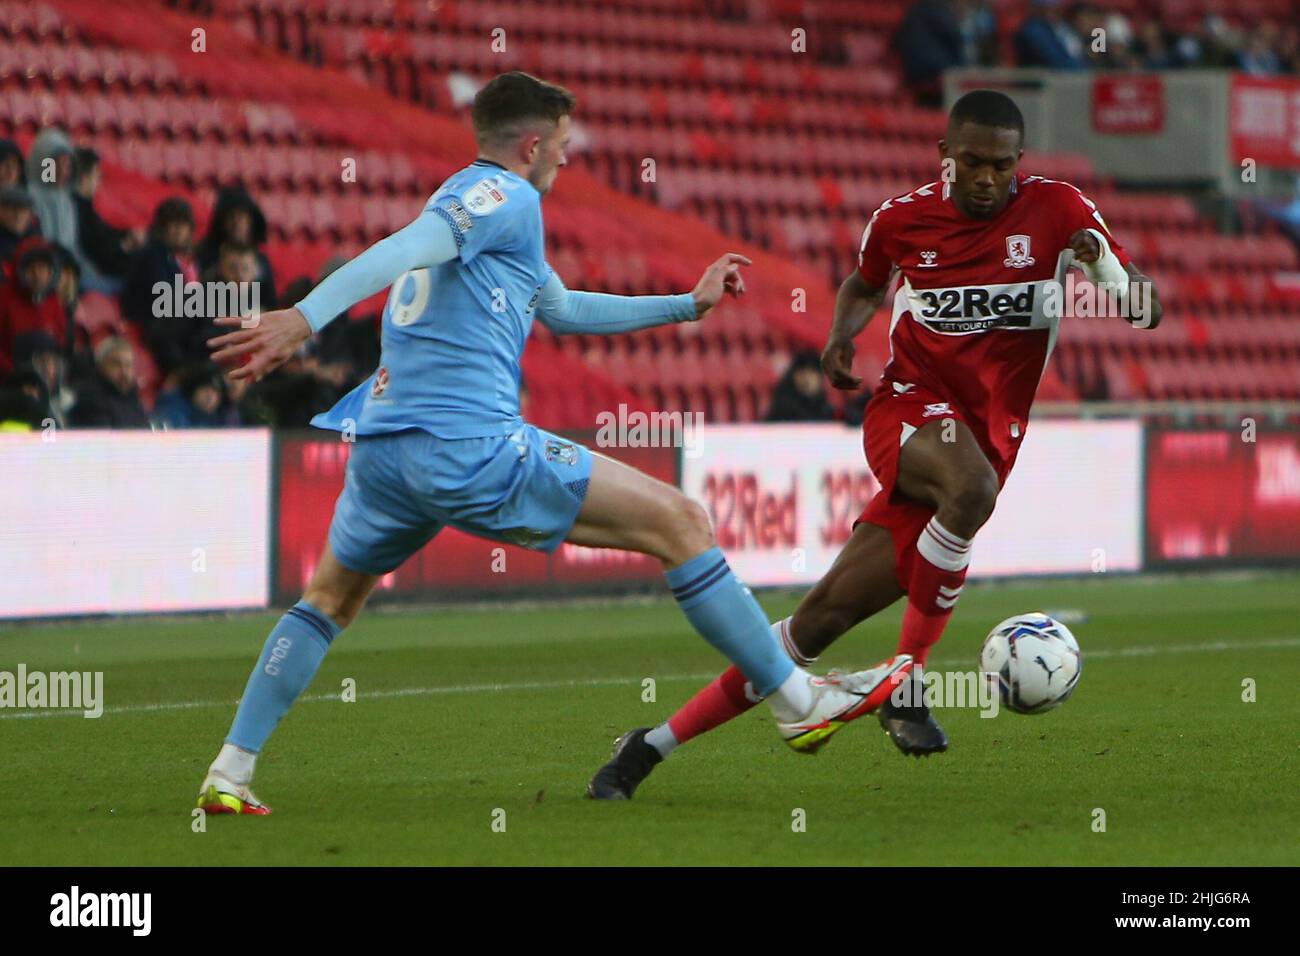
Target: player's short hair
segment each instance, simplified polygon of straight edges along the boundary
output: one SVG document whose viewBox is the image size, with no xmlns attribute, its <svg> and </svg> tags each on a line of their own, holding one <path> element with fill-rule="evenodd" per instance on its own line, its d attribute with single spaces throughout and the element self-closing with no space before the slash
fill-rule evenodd
<svg viewBox="0 0 1300 956">
<path fill-rule="evenodd" d="M 955 102 L 950 111 L 948 121 L 948 131 L 954 131 L 964 123 L 969 123 L 1002 129 L 1016 130 L 1023 142 L 1024 134 L 1024 121 L 1022 113 L 1014 101 L 1005 94 L 994 90 L 980 89 L 964 94 Z"/>
<path fill-rule="evenodd" d="M 567 89 L 520 71 L 512 71 L 496 76 L 475 95 L 471 112 L 472 123 L 479 143 L 499 143 L 523 133 L 526 125 L 540 120 L 558 122 L 561 117 L 573 113 L 577 98 Z"/>
</svg>

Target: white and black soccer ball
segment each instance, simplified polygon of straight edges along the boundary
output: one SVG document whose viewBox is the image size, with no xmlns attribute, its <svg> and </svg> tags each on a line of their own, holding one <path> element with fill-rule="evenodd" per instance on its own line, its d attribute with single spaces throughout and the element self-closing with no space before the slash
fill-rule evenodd
<svg viewBox="0 0 1300 956">
<path fill-rule="evenodd" d="M 1058 706 L 1071 696 L 1078 684 L 1083 669 L 1079 645 L 1071 630 L 1045 613 L 1035 612 L 1009 618 L 992 629 L 982 646 L 980 662 L 984 678 L 997 690 L 1002 705 L 1019 714 L 1039 714 Z"/>
</svg>

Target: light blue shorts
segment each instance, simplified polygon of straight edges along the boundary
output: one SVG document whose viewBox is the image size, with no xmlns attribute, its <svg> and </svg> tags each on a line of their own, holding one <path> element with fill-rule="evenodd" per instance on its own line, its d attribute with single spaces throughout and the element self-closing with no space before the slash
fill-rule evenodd
<svg viewBox="0 0 1300 956">
<path fill-rule="evenodd" d="M 328 538 L 334 554 L 345 567 L 365 574 L 385 574 L 395 569 L 448 525 L 473 535 L 546 552 L 555 550 L 568 536 L 584 500 L 592 469 L 592 455 L 585 447 L 527 424 L 508 436 L 466 439 L 441 439 L 419 429 L 357 438 L 349 457 L 344 489 L 337 502 Z"/>
</svg>

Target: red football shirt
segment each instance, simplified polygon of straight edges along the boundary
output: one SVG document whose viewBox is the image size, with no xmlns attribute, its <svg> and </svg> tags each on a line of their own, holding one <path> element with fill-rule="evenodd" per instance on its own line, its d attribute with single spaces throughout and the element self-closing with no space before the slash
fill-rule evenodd
<svg viewBox="0 0 1300 956">
<path fill-rule="evenodd" d="M 931 183 L 882 204 L 864 230 L 857 269 L 868 284 L 879 288 L 901 273 L 889 330 L 891 358 L 882 375 L 882 387 L 917 385 L 960 407 L 979 437 L 1003 456 L 1013 453 L 1026 426 L 1029 410 L 1056 339 L 1065 274 L 1074 258 L 1068 240 L 1079 229 L 1094 228 L 1103 233 L 1123 266 L 1130 261 L 1091 201 L 1069 183 L 1017 173 L 1007 205 L 992 219 L 973 219 L 960 212 L 950 198 L 950 184 Z"/>
</svg>

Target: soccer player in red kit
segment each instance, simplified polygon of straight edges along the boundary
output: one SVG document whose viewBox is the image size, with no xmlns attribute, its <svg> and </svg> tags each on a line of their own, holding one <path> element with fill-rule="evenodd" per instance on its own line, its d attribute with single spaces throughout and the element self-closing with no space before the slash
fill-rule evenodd
<svg viewBox="0 0 1300 956">
<path fill-rule="evenodd" d="M 850 539 L 826 575 L 809 591 L 792 617 L 771 625 L 790 656 L 801 666 L 811 662 L 840 635 L 905 595 L 907 599 L 896 656 L 882 666 L 893 667 L 894 681 L 919 680 L 929 651 L 938 642 L 960 596 L 976 533 L 988 521 L 1023 440 L 1033 399 L 1057 336 L 1068 268 L 1076 264 L 1130 323 L 1152 329 L 1163 314 L 1153 286 L 1111 235 L 1096 206 L 1071 184 L 1018 172 L 1024 133 L 1023 116 L 1009 96 L 977 89 L 955 102 L 940 149 L 944 177 L 880 205 L 864 231 L 857 270 L 840 286 L 822 368 L 835 388 L 856 390 L 863 382 L 852 374 L 854 342 L 900 275 L 889 331 L 891 358 L 865 410 L 864 443 L 868 463 L 883 487 L 857 521 Z M 617 740 L 614 755 L 587 786 L 590 797 L 624 800 L 672 748 L 752 708 L 757 701 L 734 666 L 705 688 L 663 725 L 631 731 Z M 924 703 L 917 683 L 910 694 L 895 694 L 877 710 L 881 724 L 902 753 L 920 755 L 947 750 L 947 737 Z"/>
</svg>

